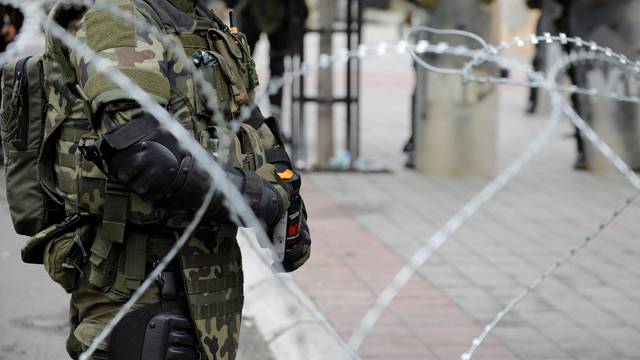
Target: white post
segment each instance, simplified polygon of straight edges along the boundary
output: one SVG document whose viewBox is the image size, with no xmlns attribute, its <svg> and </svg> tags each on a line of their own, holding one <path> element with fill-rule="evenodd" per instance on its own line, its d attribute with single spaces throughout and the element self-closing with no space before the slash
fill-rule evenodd
<svg viewBox="0 0 640 360">
<path fill-rule="evenodd" d="M 419 68 L 419 80 L 417 92 L 416 160 L 416 169 L 426 174 L 448 176 L 493 176 L 496 166 L 497 118 L 498 96 L 495 86 L 471 82 L 465 84 L 460 77 L 438 74 Z M 494 43 L 499 33 L 497 4 L 488 5 L 479 0 L 448 0 L 439 2 L 429 21 L 431 27 L 445 29 L 464 29 L 477 34 L 489 42 Z M 425 60 L 439 67 L 460 68 L 469 59 L 446 56 L 428 56 Z M 479 48 L 480 44 L 465 37 L 446 35 L 448 36 L 433 36 L 428 40 L 434 43 L 442 41 L 457 45 L 465 45 L 471 48 Z M 485 75 L 498 76 L 500 71 L 494 66 L 482 66 L 474 71 Z"/>
</svg>

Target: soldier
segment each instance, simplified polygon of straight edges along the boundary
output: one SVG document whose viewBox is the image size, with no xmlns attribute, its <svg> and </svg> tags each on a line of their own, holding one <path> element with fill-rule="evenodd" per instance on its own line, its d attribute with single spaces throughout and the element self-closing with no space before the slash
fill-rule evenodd
<svg viewBox="0 0 640 360">
<path fill-rule="evenodd" d="M 562 10 L 561 4 L 553 0 L 526 0 L 527 6 L 531 9 L 538 9 L 540 13 L 536 28 L 536 34 L 540 35 L 547 32 L 554 34 L 561 32 L 568 33 L 568 29 L 562 29 L 561 20 L 557 19 L 561 16 Z M 544 70 L 546 62 L 547 52 L 547 45 L 543 42 L 539 42 L 535 47 L 535 54 L 532 60 L 532 68 L 537 72 Z M 531 87 L 530 92 L 526 113 L 530 114 L 534 114 L 537 110 L 539 95 L 539 88 Z"/>
<path fill-rule="evenodd" d="M 43 156 L 40 161 L 42 183 L 46 190 L 65 205 L 67 220 L 56 226 L 56 237 L 47 242 L 43 260 L 50 276 L 71 293 L 70 316 L 71 330 L 66 347 L 75 360 L 91 343 L 179 237 L 197 209 L 212 180 L 159 124 L 125 92 L 96 70 L 91 59 L 63 46 L 60 41 L 47 33 L 47 45 L 43 60 L 48 102 Z M 227 26 L 198 0 L 100 0 L 88 11 L 66 8 L 59 3 L 49 16 L 104 58 L 168 110 L 218 161 L 269 232 L 298 198 L 299 176 L 293 172 L 275 118 L 265 119 L 257 109 L 235 135 L 227 124 L 216 124 L 205 102 L 209 95 L 200 93 L 181 59 L 176 59 L 173 47 L 165 47 L 153 34 L 103 9 L 109 7 L 147 21 L 178 44 L 216 90 L 226 122 L 239 117 L 241 108 L 252 104 L 258 79 L 244 35 Z M 102 343 L 92 359 L 235 359 L 238 344 L 243 302 L 243 276 L 240 250 L 236 241 L 237 225 L 231 221 L 222 194 L 216 193 L 201 224 L 171 265 L 113 331 L 108 342 Z M 304 210 L 298 235 L 287 242 L 283 263 L 285 270 L 293 271 L 308 259 L 311 244 Z M 47 237 L 46 231 L 33 239 Z"/>
<path fill-rule="evenodd" d="M 262 33 L 267 35 L 270 47 L 270 73 L 271 79 L 278 79 L 284 75 L 285 67 L 284 60 L 286 56 L 300 53 L 300 46 L 303 34 L 305 22 L 308 16 L 308 9 L 305 0 L 225 0 L 228 6 L 234 8 L 239 14 L 239 24 L 247 38 L 249 48 L 253 51 Z M 270 96 L 271 112 L 276 117 L 280 116 L 282 104 L 282 88 Z"/>
</svg>

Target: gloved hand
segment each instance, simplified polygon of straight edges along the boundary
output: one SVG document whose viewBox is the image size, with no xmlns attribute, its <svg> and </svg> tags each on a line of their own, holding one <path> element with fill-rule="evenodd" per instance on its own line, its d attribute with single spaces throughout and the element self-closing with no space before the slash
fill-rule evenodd
<svg viewBox="0 0 640 360">
<path fill-rule="evenodd" d="M 145 200 L 152 201 L 161 207 L 192 211 L 197 210 L 202 204 L 203 196 L 208 190 L 212 180 L 207 172 L 195 163 L 193 156 L 181 149 L 176 139 L 169 133 L 159 128 L 157 122 L 152 116 L 143 115 L 107 133 L 95 144 L 82 144 L 78 146 L 87 159 L 97 164 L 105 163 L 110 177 L 120 183 L 125 185 Z M 224 169 L 228 179 L 243 195 L 256 215 L 267 228 L 274 226 L 284 213 L 285 204 L 278 190 L 270 183 L 253 172 L 235 168 Z M 205 220 L 220 221 L 230 220 L 228 211 L 224 203 L 225 197 L 221 192 L 216 192 L 207 210 Z"/>
<path fill-rule="evenodd" d="M 301 219 L 301 226 L 300 233 L 295 242 L 291 243 L 287 242 L 285 246 L 285 252 L 282 264 L 286 272 L 290 272 L 294 271 L 304 264 L 309 259 L 310 255 L 311 240 L 309 228 L 307 222 L 307 214 L 303 204 L 303 211 Z"/>
</svg>

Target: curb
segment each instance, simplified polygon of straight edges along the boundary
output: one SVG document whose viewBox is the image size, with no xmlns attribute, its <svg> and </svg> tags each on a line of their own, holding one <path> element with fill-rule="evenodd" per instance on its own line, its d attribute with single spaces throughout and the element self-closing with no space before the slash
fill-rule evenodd
<svg viewBox="0 0 640 360">
<path fill-rule="evenodd" d="M 242 250 L 245 285 L 245 297 L 244 316 L 252 318 L 272 353 L 279 360 L 352 359 L 349 353 L 341 343 L 320 321 L 327 321 L 325 317 L 301 289 L 297 285 L 290 274 L 274 275 L 270 268 L 261 258 L 260 252 L 268 255 L 268 250 L 260 248 L 252 232 L 242 228 L 238 234 L 238 242 Z M 280 277 L 292 291 L 286 291 L 276 277 Z"/>
</svg>

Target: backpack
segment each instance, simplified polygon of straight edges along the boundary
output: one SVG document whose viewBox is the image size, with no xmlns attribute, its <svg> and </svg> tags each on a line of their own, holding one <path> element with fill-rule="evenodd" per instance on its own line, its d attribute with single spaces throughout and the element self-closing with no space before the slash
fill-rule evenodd
<svg viewBox="0 0 640 360">
<path fill-rule="evenodd" d="M 32 236 L 51 225 L 64 219 L 64 208 L 45 191 L 40 182 L 39 160 L 42 150 L 47 103 L 45 95 L 43 65 L 41 56 L 30 56 L 5 65 L 2 70 L 1 91 L 0 125 L 4 156 L 7 200 L 15 232 L 21 235 Z"/>
</svg>

